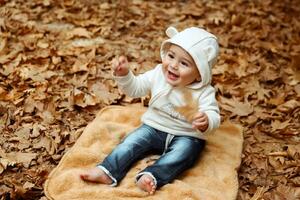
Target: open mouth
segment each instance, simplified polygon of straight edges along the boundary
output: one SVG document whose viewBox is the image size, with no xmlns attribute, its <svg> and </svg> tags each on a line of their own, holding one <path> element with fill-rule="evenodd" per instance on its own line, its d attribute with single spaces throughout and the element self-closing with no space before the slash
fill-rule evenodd
<svg viewBox="0 0 300 200">
<path fill-rule="evenodd" d="M 178 79 L 180 77 L 174 73 L 173 74 L 170 70 L 169 72 L 168 70 L 167 75 L 170 80 L 174 80 L 173 81 Z"/>
</svg>

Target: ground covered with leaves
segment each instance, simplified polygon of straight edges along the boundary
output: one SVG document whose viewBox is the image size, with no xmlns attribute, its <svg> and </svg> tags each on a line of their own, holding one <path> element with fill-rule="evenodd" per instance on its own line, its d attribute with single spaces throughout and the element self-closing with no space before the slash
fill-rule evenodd
<svg viewBox="0 0 300 200">
<path fill-rule="evenodd" d="M 166 1 L 118 0 L 114 1 L 78 0 L 57 1 L 53 0 L 14 0 L 10 1 L 0 0 L 0 199 L 45 199 L 43 192 L 43 184 L 48 174 L 58 163 L 63 155 L 75 142 L 87 124 L 92 121 L 99 109 L 112 104 L 125 105 L 140 102 L 147 106 L 149 98 L 133 99 L 120 93 L 111 77 L 110 61 L 117 55 L 127 55 L 135 73 L 142 73 L 154 67 L 160 60 L 159 51 L 161 42 L 166 38 L 164 31 L 170 24 L 180 30 L 189 26 L 204 27 L 218 36 L 221 49 L 219 60 L 213 71 L 214 76 L 213 83 L 216 89 L 223 120 L 228 119 L 244 126 L 244 146 L 241 166 L 239 170 L 239 200 L 282 200 L 300 199 L 300 16 L 300 0 L 262 1 L 257 0 L 251 1 L 236 0 L 216 1 L 211 0 L 193 1 Z"/>
</svg>

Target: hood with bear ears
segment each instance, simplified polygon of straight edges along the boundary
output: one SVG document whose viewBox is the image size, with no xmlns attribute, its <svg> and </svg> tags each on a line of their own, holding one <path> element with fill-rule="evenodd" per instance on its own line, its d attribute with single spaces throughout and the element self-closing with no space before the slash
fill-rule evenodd
<svg viewBox="0 0 300 200">
<path fill-rule="evenodd" d="M 194 27 L 188 28 L 180 32 L 179 32 L 173 27 L 169 27 L 166 31 L 166 33 L 169 38 L 162 43 L 160 53 L 162 60 L 166 54 L 168 49 L 171 44 L 174 44 L 182 48 L 191 55 L 196 65 L 201 76 L 201 82 L 196 82 L 188 86 L 189 88 L 194 89 L 198 89 L 211 83 L 212 75 L 212 67 L 216 62 L 219 51 L 219 46 L 217 41 L 217 37 L 201 28 Z"/>
</svg>

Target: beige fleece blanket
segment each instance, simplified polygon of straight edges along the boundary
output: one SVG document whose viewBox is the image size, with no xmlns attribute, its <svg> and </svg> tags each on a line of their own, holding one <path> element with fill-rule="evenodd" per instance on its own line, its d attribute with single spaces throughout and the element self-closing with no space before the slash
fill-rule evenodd
<svg viewBox="0 0 300 200">
<path fill-rule="evenodd" d="M 44 185 L 44 190 L 47 197 L 53 200 L 133 200 L 141 199 L 152 200 L 232 200 L 236 199 L 238 188 L 237 170 L 240 164 L 243 139 L 242 128 L 229 122 L 223 123 L 217 131 L 209 136 L 206 148 L 198 162 L 194 167 L 186 171 L 173 182 L 162 187 L 156 191 L 154 195 L 149 195 L 145 192 L 139 189 L 135 184 L 135 176 L 137 172 L 144 168 L 155 160 L 157 156 L 153 155 L 143 159 L 135 164 L 117 187 L 113 187 L 106 185 L 85 182 L 80 179 L 79 174 L 85 169 L 93 167 L 100 161 L 102 161 L 128 132 L 140 125 L 140 118 L 146 109 L 142 107 L 132 107 L 110 106 L 100 111 L 96 118 L 87 126 L 81 136 L 70 150 L 64 155 L 59 164 L 50 174 Z"/>
</svg>

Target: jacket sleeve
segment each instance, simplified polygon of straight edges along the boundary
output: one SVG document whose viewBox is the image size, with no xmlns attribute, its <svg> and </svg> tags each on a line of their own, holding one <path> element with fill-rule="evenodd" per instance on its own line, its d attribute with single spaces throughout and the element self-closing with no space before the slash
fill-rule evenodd
<svg viewBox="0 0 300 200">
<path fill-rule="evenodd" d="M 114 78 L 122 92 L 123 92 L 127 95 L 135 98 L 137 97 L 141 97 L 147 95 L 151 90 L 151 86 L 153 83 L 153 81 L 152 81 L 155 71 L 155 69 L 151 69 L 153 70 L 148 71 L 143 74 L 142 74 L 135 76 L 131 71 L 125 76 L 119 77 L 121 76 L 114 76 Z"/>
<path fill-rule="evenodd" d="M 209 125 L 207 129 L 203 134 L 209 133 L 213 131 L 219 127 L 220 125 L 220 113 L 217 101 L 215 97 L 215 90 L 212 86 L 208 86 L 205 90 L 201 95 L 199 99 L 199 109 L 201 112 L 205 112 L 207 114 L 208 118 Z"/>
</svg>

